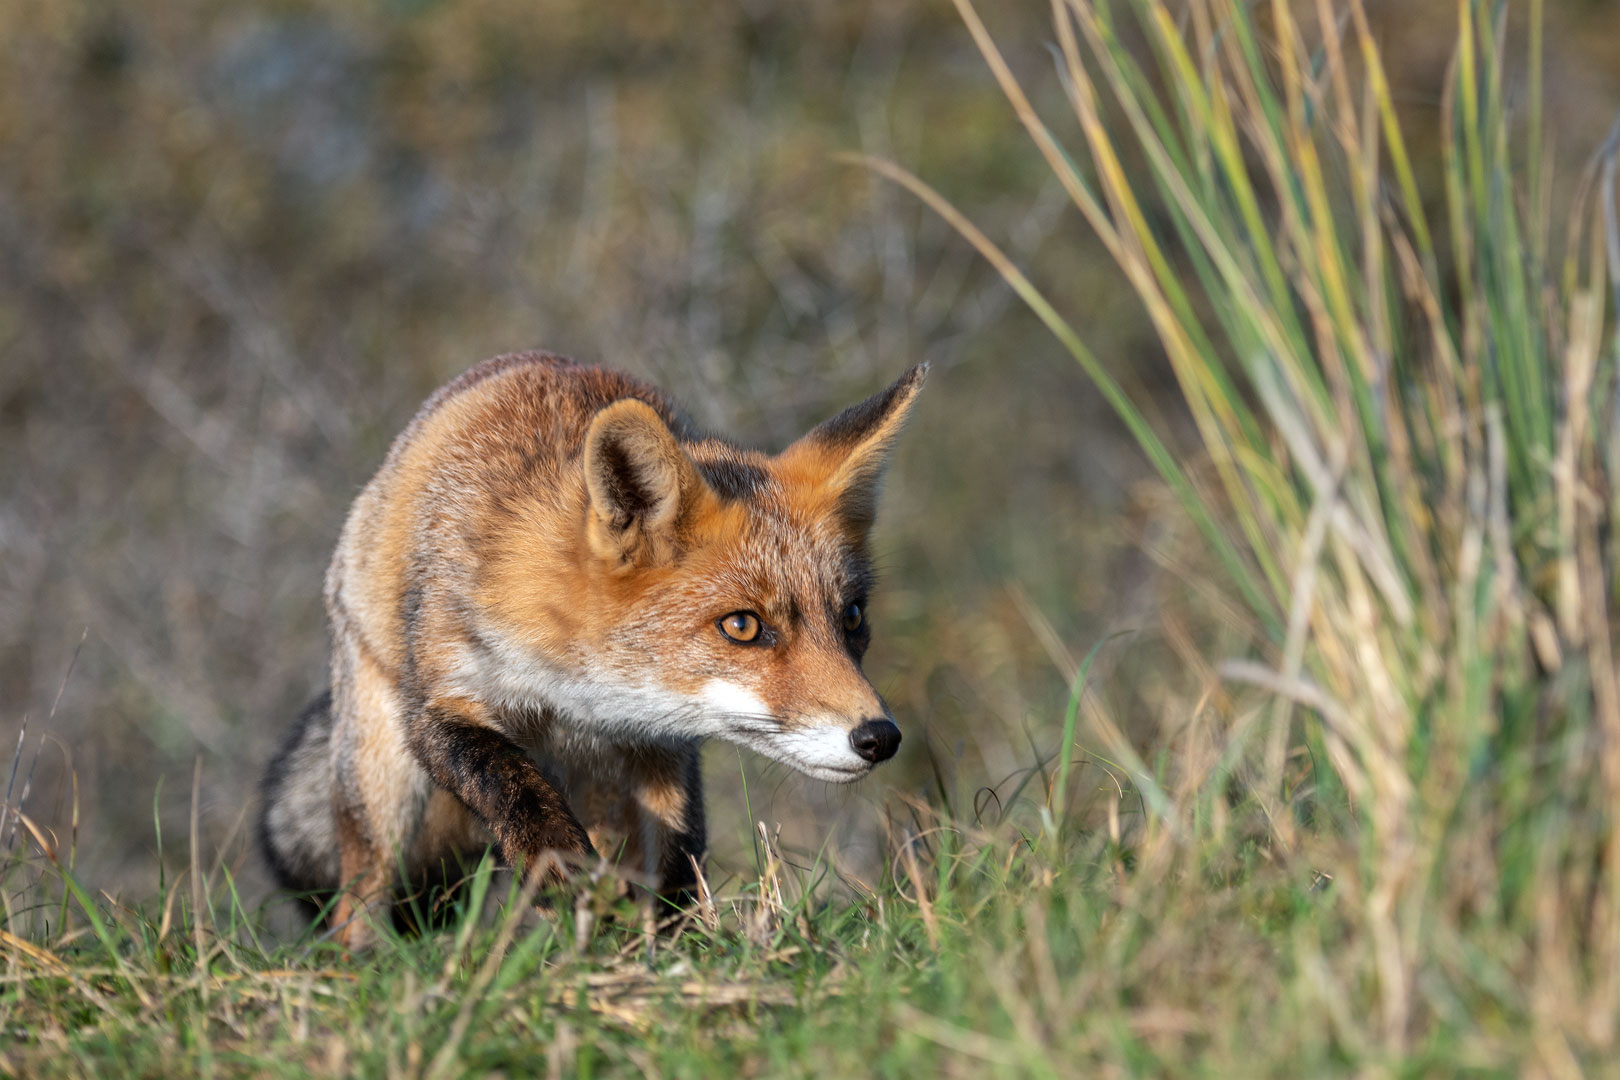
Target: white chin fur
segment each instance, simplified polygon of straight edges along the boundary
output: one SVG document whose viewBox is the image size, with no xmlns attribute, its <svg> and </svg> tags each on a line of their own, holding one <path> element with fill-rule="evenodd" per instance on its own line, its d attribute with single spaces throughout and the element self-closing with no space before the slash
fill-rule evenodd
<svg viewBox="0 0 1620 1080">
<path fill-rule="evenodd" d="M 872 769 L 872 764 L 859 757 L 852 748 L 848 731 L 839 726 L 822 726 L 795 730 L 751 740 L 749 745 L 764 754 L 791 766 L 816 779 L 837 783 L 850 783 L 865 777 Z"/>
<path fill-rule="evenodd" d="M 759 697 L 744 687 L 726 680 L 714 679 L 705 685 L 702 692 L 703 701 L 718 714 L 716 724 L 726 736 L 764 755 L 788 765 L 816 779 L 838 783 L 848 783 L 862 778 L 871 771 L 872 765 L 857 755 L 850 744 L 849 732 L 840 725 L 819 725 L 766 734 L 758 730 L 759 721 L 772 717 L 771 710 Z M 741 721 L 728 726 L 727 720 Z"/>
<path fill-rule="evenodd" d="M 712 679 L 704 685 L 695 699 L 654 685 L 613 683 L 560 670 L 512 649 L 496 647 L 483 654 L 469 650 L 457 665 L 458 689 L 468 697 L 507 707 L 549 706 L 581 728 L 614 738 L 673 739 L 724 738 L 745 746 L 819 780 L 845 784 L 866 777 L 873 766 L 854 753 L 847 730 L 839 723 L 823 723 L 778 732 L 774 713 L 757 694 L 730 680 Z"/>
</svg>

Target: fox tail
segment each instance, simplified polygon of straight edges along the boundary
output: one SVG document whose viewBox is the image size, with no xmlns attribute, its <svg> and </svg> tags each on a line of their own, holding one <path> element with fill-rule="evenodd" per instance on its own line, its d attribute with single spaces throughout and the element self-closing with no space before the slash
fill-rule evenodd
<svg viewBox="0 0 1620 1080">
<path fill-rule="evenodd" d="M 340 867 L 333 805 L 334 769 L 330 747 L 333 723 L 331 691 L 325 691 L 311 702 L 285 736 L 262 781 L 258 836 L 261 849 L 278 883 L 286 889 L 305 892 L 331 891 L 339 885 Z"/>
</svg>

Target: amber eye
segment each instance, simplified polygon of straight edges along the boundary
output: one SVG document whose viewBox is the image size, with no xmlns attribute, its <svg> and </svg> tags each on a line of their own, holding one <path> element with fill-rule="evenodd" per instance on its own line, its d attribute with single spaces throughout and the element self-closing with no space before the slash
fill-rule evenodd
<svg viewBox="0 0 1620 1080">
<path fill-rule="evenodd" d="M 724 617 L 717 623 L 722 633 L 731 640 L 741 643 L 752 643 L 758 638 L 761 631 L 760 619 L 754 613 L 746 611 L 737 611 Z"/>
<path fill-rule="evenodd" d="M 846 633 L 853 633 L 860 629 L 864 622 L 864 613 L 862 607 L 856 603 L 852 603 L 844 609 L 842 616 L 842 624 Z"/>
</svg>

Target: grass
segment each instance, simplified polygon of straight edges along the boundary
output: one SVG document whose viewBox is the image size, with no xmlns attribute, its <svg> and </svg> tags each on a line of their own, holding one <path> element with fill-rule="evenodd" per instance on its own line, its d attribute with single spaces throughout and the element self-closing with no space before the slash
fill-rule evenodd
<svg viewBox="0 0 1620 1080">
<path fill-rule="evenodd" d="M 1206 554 L 1160 619 L 1183 670 L 1167 674 L 1151 741 L 1096 688 L 1095 657 L 1064 659 L 1069 708 L 1045 720 L 1057 753 L 993 788 L 934 754 L 935 799 L 891 801 L 883 871 L 864 881 L 827 851 L 793 854 L 762 826 L 753 872 L 719 883 L 674 933 L 657 934 L 608 877 L 545 917 L 482 866 L 440 933 L 390 940 L 362 961 L 342 957 L 316 933 L 283 937 L 237 891 L 232 866 L 191 846 L 188 868 L 142 907 L 91 894 L 73 877 L 74 843 L 18 814 L 24 843 L 5 874 L 0 1063 L 17 1075 L 346 1074 L 431 1076 L 546 1073 L 955 1075 L 1580 1073 L 1612 1061 L 1620 1018 L 1620 687 L 1615 652 L 1617 305 L 1616 138 L 1600 150 L 1556 230 L 1542 140 L 1538 3 L 1531 6 L 1526 116 L 1511 113 L 1506 6 L 1462 0 L 1443 105 L 1437 190 L 1424 189 L 1363 7 L 1216 0 L 1053 3 L 1064 98 L 1063 127 L 1042 119 L 967 0 L 961 16 L 1038 151 L 1142 301 L 1171 365 L 1199 446 L 1182 450 L 1014 260 L 920 179 L 877 160 L 980 250 L 1100 387 L 1180 503 Z"/>
<path fill-rule="evenodd" d="M 1332 1040 L 1308 1010 L 1290 1036 L 1270 1011 L 1302 977 L 1274 964 L 1278 937 L 1317 941 L 1336 936 L 1334 905 L 1320 906 L 1321 878 L 1269 866 L 1253 845 L 1217 862 L 1152 829 L 1146 844 L 1127 843 L 1139 816 L 1114 787 L 1095 828 L 1058 841 L 1042 829 L 1039 798 L 1013 797 L 998 828 L 970 828 L 917 804 L 894 829 L 895 843 L 882 880 L 829 887 L 835 868 L 790 856 L 762 829 L 758 874 L 721 884 L 676 933 L 650 933 L 641 907 L 618 897 L 609 877 L 551 915 L 537 915 L 486 862 L 474 874 L 439 933 L 390 938 L 362 962 L 345 957 L 317 933 L 276 940 L 265 928 L 266 911 L 246 906 L 228 867 L 199 859 L 144 908 L 86 894 L 41 834 L 38 856 L 13 862 L 4 892 L 33 899 L 8 911 L 0 1062 L 14 1075 L 476 1075 L 489 1073 L 826 1074 L 1064 1075 L 1105 1066 L 1136 1073 L 1248 1062 L 1260 1046 L 1275 1063 L 1334 1064 Z"/>
</svg>

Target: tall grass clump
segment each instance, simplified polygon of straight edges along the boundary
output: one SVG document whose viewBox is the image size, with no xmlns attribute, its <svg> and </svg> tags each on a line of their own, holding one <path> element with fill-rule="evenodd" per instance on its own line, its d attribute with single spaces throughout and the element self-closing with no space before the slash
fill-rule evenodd
<svg viewBox="0 0 1620 1080">
<path fill-rule="evenodd" d="M 1094 379 L 1191 516 L 1253 645 L 1215 667 L 1220 683 L 1200 712 L 1219 728 L 1211 749 L 1182 745 L 1180 798 L 1148 799 L 1165 836 L 1221 844 L 1236 791 L 1262 808 L 1266 858 L 1313 866 L 1345 919 L 1331 970 L 1297 948 L 1285 963 L 1317 971 L 1341 1042 L 1406 1054 L 1443 1020 L 1529 1019 L 1544 1065 L 1560 1066 L 1614 1045 L 1620 999 L 1620 693 L 1616 662 L 1616 547 L 1620 236 L 1615 209 L 1617 127 L 1555 220 L 1541 109 L 1540 2 L 1529 9 L 1528 93 L 1511 94 L 1506 4 L 1457 0 L 1457 41 L 1439 108 L 1439 164 L 1425 186 L 1362 2 L 1053 0 L 1066 117 L 1052 124 L 1038 114 L 968 0 L 956 0 L 971 33 L 1037 148 L 1146 307 L 1201 443 L 1198 455 L 1177 454 L 1044 294 L 981 232 L 924 183 L 881 161 L 872 164 L 941 211 L 988 257 Z M 1134 770 L 1148 796 L 1164 775 Z"/>
</svg>

